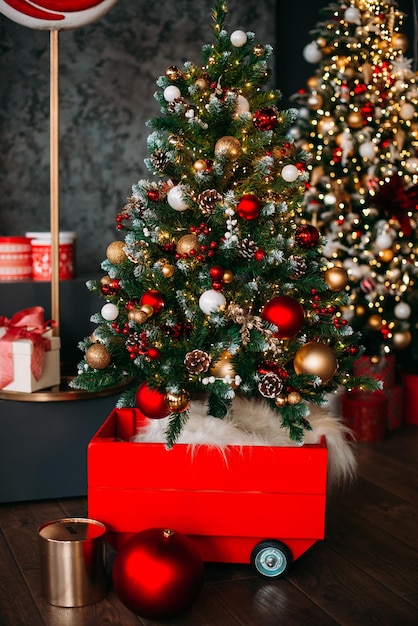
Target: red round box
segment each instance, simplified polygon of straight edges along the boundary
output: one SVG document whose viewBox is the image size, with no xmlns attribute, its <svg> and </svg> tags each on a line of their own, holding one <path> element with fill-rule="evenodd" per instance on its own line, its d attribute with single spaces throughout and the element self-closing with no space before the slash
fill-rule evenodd
<svg viewBox="0 0 418 626">
<path fill-rule="evenodd" d="M 384 439 L 387 431 L 387 400 L 384 394 L 379 391 L 374 392 L 352 391 L 345 394 L 341 397 L 342 417 L 344 422 L 352 431 L 357 442 L 376 442 Z"/>
</svg>

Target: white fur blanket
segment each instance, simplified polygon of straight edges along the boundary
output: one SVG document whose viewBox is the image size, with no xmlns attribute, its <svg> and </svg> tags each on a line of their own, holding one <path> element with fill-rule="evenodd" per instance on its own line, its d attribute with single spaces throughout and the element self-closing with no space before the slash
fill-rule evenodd
<svg viewBox="0 0 418 626">
<path fill-rule="evenodd" d="M 307 418 L 313 430 L 305 431 L 303 443 L 296 443 L 290 439 L 285 429 L 280 426 L 280 417 L 263 401 L 236 397 L 229 413 L 223 420 L 207 415 L 207 404 L 202 401 L 193 401 L 189 411 L 190 415 L 178 439 L 176 444 L 205 445 L 219 448 L 220 452 L 226 456 L 228 446 L 297 446 L 319 442 L 323 435 L 326 439 L 328 454 L 328 486 L 346 483 L 355 475 L 356 463 L 352 445 L 349 440 L 350 431 L 338 418 L 333 416 L 327 408 L 310 405 Z M 140 442 L 165 442 L 165 434 L 169 418 L 148 420 L 146 425 L 138 431 L 132 440 Z"/>
</svg>

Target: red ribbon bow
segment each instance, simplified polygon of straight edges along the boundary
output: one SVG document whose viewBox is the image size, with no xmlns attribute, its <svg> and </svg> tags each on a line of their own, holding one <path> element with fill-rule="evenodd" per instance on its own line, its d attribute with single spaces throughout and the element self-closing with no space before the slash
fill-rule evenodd
<svg viewBox="0 0 418 626">
<path fill-rule="evenodd" d="M 13 342 L 20 339 L 29 339 L 33 344 L 33 350 L 31 358 L 31 371 L 36 381 L 40 379 L 44 365 L 45 351 L 50 350 L 51 346 L 50 340 L 42 336 L 44 332 L 55 325 L 50 321 L 46 323 L 44 321 L 44 308 L 37 306 L 21 310 L 10 319 L 0 316 L 0 326 L 6 327 L 6 332 L 0 339 L 0 389 L 2 389 L 14 381 L 13 347 Z"/>
<path fill-rule="evenodd" d="M 389 182 L 379 188 L 379 190 L 371 201 L 371 205 L 381 210 L 390 218 L 395 218 L 398 222 L 402 230 L 406 237 L 412 236 L 412 228 L 408 212 L 413 212 L 417 210 L 418 206 L 418 185 L 405 189 L 403 178 L 394 175 Z"/>
</svg>

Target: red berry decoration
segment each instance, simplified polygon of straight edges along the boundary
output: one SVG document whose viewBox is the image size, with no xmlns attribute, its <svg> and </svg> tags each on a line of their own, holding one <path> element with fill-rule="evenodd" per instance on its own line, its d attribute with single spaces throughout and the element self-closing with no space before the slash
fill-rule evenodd
<svg viewBox="0 0 418 626">
<path fill-rule="evenodd" d="M 242 196 L 237 206 L 237 212 L 240 217 L 247 220 L 251 220 L 256 219 L 260 216 L 260 212 L 262 204 L 259 198 L 253 194 L 246 194 Z"/>
<path fill-rule="evenodd" d="M 140 306 L 145 304 L 151 306 L 154 314 L 158 314 L 165 306 L 165 302 L 164 298 L 160 292 L 156 290 L 149 290 L 143 294 L 140 300 Z"/>
<path fill-rule="evenodd" d="M 320 234 L 318 230 L 313 225 L 309 224 L 305 224 L 298 227 L 295 234 L 295 240 L 298 245 L 303 248 L 312 248 L 316 246 L 319 240 Z"/>
<path fill-rule="evenodd" d="M 253 122 L 257 130 L 264 131 L 268 131 L 273 130 L 277 127 L 278 123 L 277 110 L 274 108 L 267 107 L 263 107 L 256 111 L 253 116 Z"/>
<path fill-rule="evenodd" d="M 186 536 L 178 532 L 161 528 L 151 528 L 138 533 L 124 543 L 115 558 L 112 574 L 115 591 L 124 605 L 130 610 L 141 617 L 152 620 L 162 620 L 172 618 L 186 610 L 195 600 L 203 587 L 204 579 L 204 568 L 202 560 L 192 541 Z"/>
<path fill-rule="evenodd" d="M 289 339 L 295 336 L 301 329 L 304 323 L 304 310 L 300 303 L 288 296 L 277 296 L 268 301 L 261 312 L 261 318 L 278 327 L 277 337 L 281 339 Z"/>
<path fill-rule="evenodd" d="M 165 394 L 160 392 L 156 389 L 150 388 L 145 381 L 138 387 L 135 398 L 136 405 L 145 416 L 151 419 L 160 419 L 169 415 L 170 411 L 165 401 Z"/>
</svg>

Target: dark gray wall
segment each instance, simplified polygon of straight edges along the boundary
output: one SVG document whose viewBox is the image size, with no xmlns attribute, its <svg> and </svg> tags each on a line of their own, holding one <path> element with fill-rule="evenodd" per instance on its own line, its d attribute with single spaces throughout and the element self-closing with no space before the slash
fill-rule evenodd
<svg viewBox="0 0 418 626">
<path fill-rule="evenodd" d="M 123 206 L 133 184 L 140 178 L 150 176 L 143 165 L 148 131 L 144 123 L 159 112 L 153 96 L 156 80 L 170 64 L 182 65 L 185 60 L 200 62 L 201 45 L 212 41 L 211 18 L 212 0 L 161 0 L 157 3 L 144 0 L 120 0 L 103 19 L 86 27 L 60 33 L 60 107 L 61 137 L 60 146 L 61 230 L 77 231 L 77 266 L 79 275 L 88 276 L 98 273 L 108 243 L 117 238 L 114 217 Z M 17 235 L 29 230 L 49 230 L 49 33 L 23 27 L 0 15 L 0 235 Z M 329 4 L 324 0 L 298 0 L 291 2 L 268 0 L 229 0 L 228 31 L 238 28 L 255 31 L 257 42 L 271 44 L 274 48 L 275 84 L 283 93 L 282 107 L 288 106 L 288 97 L 303 85 L 314 69 L 302 57 L 302 49 L 312 38 L 309 33 L 319 18 L 318 9 Z M 404 0 L 398 4 L 412 15 L 413 0 Z M 406 23 L 412 36 L 412 19 Z"/>
</svg>

